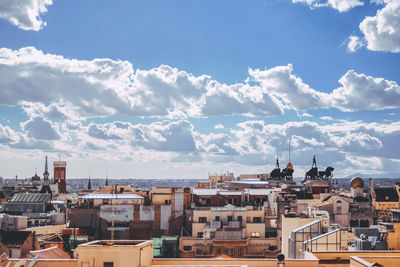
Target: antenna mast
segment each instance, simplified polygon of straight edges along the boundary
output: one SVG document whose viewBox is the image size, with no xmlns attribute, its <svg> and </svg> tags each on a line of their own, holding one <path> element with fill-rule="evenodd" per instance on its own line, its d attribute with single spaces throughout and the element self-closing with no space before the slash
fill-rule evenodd
<svg viewBox="0 0 400 267">
<path fill-rule="evenodd" d="M 114 232 L 115 218 L 114 201 L 113 201 L 114 199 L 114 195 L 116 198 L 117 189 L 117 185 L 115 185 L 115 190 L 112 195 L 113 197 L 111 200 L 112 210 L 112 224 L 111 237 L 111 241 L 114 241 Z"/>
</svg>

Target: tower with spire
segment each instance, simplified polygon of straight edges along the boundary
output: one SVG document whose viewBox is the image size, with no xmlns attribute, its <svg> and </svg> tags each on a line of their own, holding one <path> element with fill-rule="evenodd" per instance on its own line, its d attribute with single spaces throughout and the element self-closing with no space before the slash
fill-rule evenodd
<svg viewBox="0 0 400 267">
<path fill-rule="evenodd" d="M 89 175 L 88 187 L 87 185 L 88 190 L 91 190 L 92 186 L 91 185 L 91 180 Z"/>
<path fill-rule="evenodd" d="M 45 170 L 43 174 L 44 181 L 49 181 L 48 165 L 48 158 L 46 154 L 45 161 Z"/>
</svg>

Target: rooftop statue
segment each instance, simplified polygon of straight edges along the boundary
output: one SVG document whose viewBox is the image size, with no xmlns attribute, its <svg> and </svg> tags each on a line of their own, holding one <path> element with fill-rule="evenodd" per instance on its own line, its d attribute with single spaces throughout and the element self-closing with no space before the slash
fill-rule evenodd
<svg viewBox="0 0 400 267">
<path fill-rule="evenodd" d="M 329 167 L 326 168 L 325 171 L 318 171 L 318 168 L 316 162 L 316 156 L 314 155 L 313 159 L 312 168 L 308 171 L 306 172 L 304 181 L 309 180 L 327 180 L 333 177 L 332 171 L 333 173 L 334 169 L 334 168 L 329 166 Z"/>
<path fill-rule="evenodd" d="M 275 169 L 272 170 L 270 174 L 270 179 L 273 180 L 292 180 L 293 178 L 293 171 L 294 173 L 293 165 L 289 162 L 286 168 L 285 168 L 281 171 L 280 167 L 279 166 L 279 158 L 276 159 L 276 164 Z"/>
</svg>

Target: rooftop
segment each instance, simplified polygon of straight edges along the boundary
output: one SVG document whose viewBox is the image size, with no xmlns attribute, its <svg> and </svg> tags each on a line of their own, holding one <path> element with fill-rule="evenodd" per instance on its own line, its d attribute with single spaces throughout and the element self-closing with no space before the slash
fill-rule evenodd
<svg viewBox="0 0 400 267">
<path fill-rule="evenodd" d="M 78 197 L 81 199 L 142 199 L 145 198 L 136 194 L 118 194 L 100 193 L 91 193 Z"/>
<path fill-rule="evenodd" d="M 90 242 L 79 245 L 79 247 L 89 247 L 108 246 L 140 246 L 145 245 L 148 243 L 150 243 L 154 241 L 144 240 L 96 240 L 91 242 Z"/>
<path fill-rule="evenodd" d="M 38 255 L 38 258 L 41 259 L 69 259 L 71 258 L 68 253 L 65 252 L 61 249 L 56 246 L 54 247 L 52 247 L 40 250 L 30 251 L 30 255 L 31 254 L 34 256 Z"/>
<path fill-rule="evenodd" d="M 395 202 L 399 201 L 399 197 L 395 188 L 391 187 L 382 187 L 380 188 L 374 188 L 374 189 L 376 196 L 376 201 L 379 202 Z"/>
<path fill-rule="evenodd" d="M 32 193 L 18 193 L 14 195 L 10 201 L 12 203 L 46 203 L 50 200 L 51 196 L 50 194 Z"/>
</svg>

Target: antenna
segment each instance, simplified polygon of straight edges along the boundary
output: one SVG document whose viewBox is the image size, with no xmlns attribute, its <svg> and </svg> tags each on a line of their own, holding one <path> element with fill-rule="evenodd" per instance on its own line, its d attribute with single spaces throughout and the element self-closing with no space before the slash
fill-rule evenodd
<svg viewBox="0 0 400 267">
<path fill-rule="evenodd" d="M 115 219 L 114 200 L 113 202 L 114 198 L 114 195 L 116 198 L 117 185 L 115 185 L 115 189 L 114 194 L 112 193 L 111 205 L 112 207 L 112 221 L 111 238 L 112 243 L 114 240 L 114 233 Z"/>
</svg>

